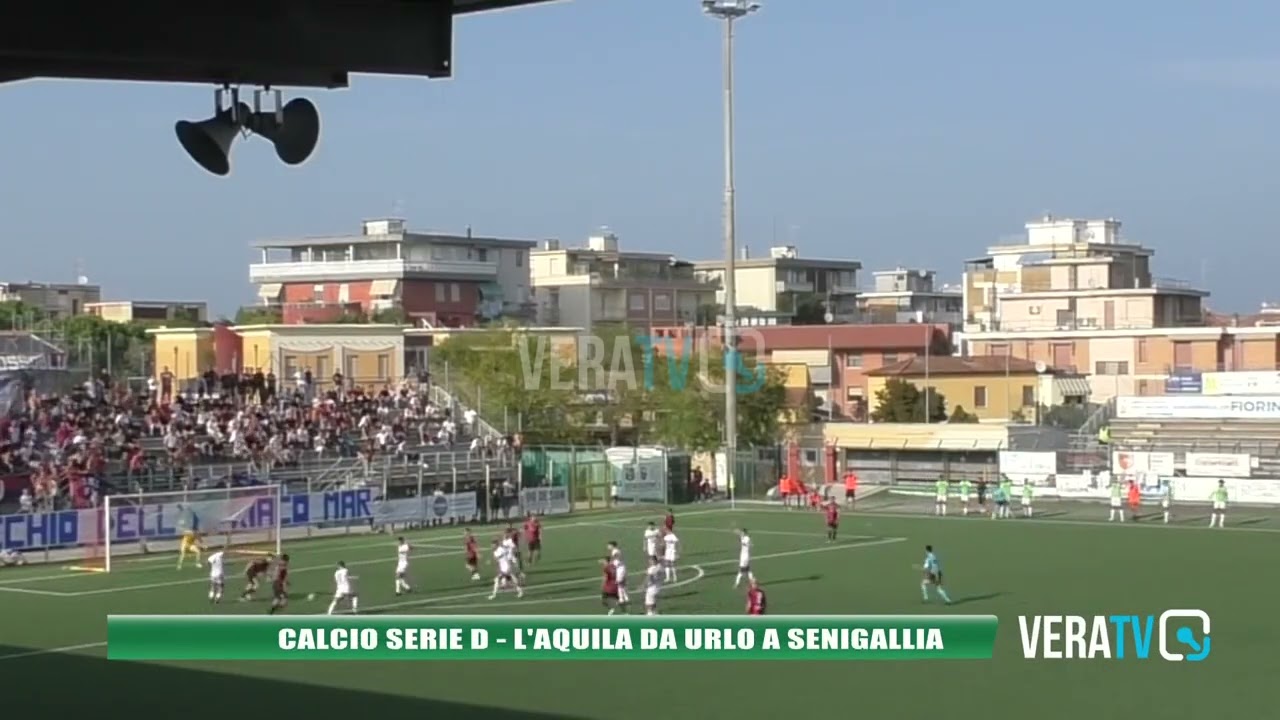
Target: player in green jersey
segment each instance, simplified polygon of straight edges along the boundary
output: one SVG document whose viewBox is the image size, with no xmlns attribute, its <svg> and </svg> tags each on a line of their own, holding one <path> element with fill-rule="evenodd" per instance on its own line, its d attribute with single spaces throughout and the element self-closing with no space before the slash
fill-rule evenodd
<svg viewBox="0 0 1280 720">
<path fill-rule="evenodd" d="M 1022 488 L 1021 506 L 1024 517 L 1029 518 L 1033 516 L 1032 503 L 1034 491 L 1032 482 L 1029 479 L 1024 481 Z"/>
<path fill-rule="evenodd" d="M 1124 522 L 1125 518 L 1123 506 L 1124 492 L 1124 485 L 1117 479 L 1113 479 L 1109 487 L 1110 499 L 1110 508 L 1109 521 L 1116 521 L 1118 516 L 1119 522 Z"/>
<path fill-rule="evenodd" d="M 949 484 L 946 479 L 940 478 L 935 484 L 935 515 L 944 516 L 947 514 L 947 504 L 949 492 Z"/>
<path fill-rule="evenodd" d="M 959 482 L 959 494 L 962 505 L 962 514 L 967 516 L 969 512 L 971 489 L 971 483 L 966 477 Z"/>
<path fill-rule="evenodd" d="M 1166 525 L 1170 522 L 1173 493 L 1171 480 L 1165 479 L 1162 483 L 1161 503 L 1163 516 L 1163 521 Z"/>
<path fill-rule="evenodd" d="M 1219 480 L 1217 488 L 1211 493 L 1212 508 L 1209 528 L 1216 527 L 1224 528 L 1226 507 L 1228 498 L 1228 494 L 1224 480 Z"/>
</svg>

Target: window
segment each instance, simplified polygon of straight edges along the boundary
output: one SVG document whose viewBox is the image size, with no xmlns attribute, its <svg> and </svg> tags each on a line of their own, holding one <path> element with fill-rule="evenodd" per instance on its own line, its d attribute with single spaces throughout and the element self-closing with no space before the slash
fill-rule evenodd
<svg viewBox="0 0 1280 720">
<path fill-rule="evenodd" d="M 644 295 L 640 293 L 629 293 L 628 298 L 628 305 L 630 310 L 635 311 L 642 311 L 646 309 L 646 299 Z"/>
<path fill-rule="evenodd" d="M 436 302 L 445 302 L 446 298 L 445 291 L 445 285 L 442 283 L 434 283 L 434 293 Z"/>
<path fill-rule="evenodd" d="M 349 284 L 345 283 L 340 283 L 338 289 L 338 302 L 343 303 L 349 302 L 350 293 Z"/>
<path fill-rule="evenodd" d="M 449 289 L 450 291 L 450 301 L 456 303 L 461 301 L 460 285 L 457 283 L 450 283 Z"/>
<path fill-rule="evenodd" d="M 292 355 L 285 355 L 283 359 L 284 369 L 284 378 L 291 380 L 298 369 L 298 360 L 296 356 Z"/>
<path fill-rule="evenodd" d="M 515 263 L 516 267 L 523 267 L 524 261 L 524 250 L 517 250 L 515 257 Z"/>
<path fill-rule="evenodd" d="M 315 300 L 319 301 L 323 300 L 325 291 L 325 285 L 321 284 L 314 284 L 313 287 L 313 295 Z"/>
<path fill-rule="evenodd" d="M 859 368 L 863 367 L 863 355 L 860 353 L 853 353 L 846 355 L 846 367 L 851 368 Z"/>
<path fill-rule="evenodd" d="M 667 312 L 671 310 L 671 299 L 669 295 L 663 294 L 655 294 L 653 300 L 654 311 Z"/>
<path fill-rule="evenodd" d="M 1129 363 L 1126 361 L 1098 361 L 1095 365 L 1095 374 L 1112 376 L 1129 374 Z"/>
<path fill-rule="evenodd" d="M 317 379 L 326 379 L 330 374 L 330 358 L 322 356 L 317 356 L 314 360 L 314 373 L 317 377 Z"/>
<path fill-rule="evenodd" d="M 1036 390 L 1034 385 L 1024 385 L 1022 388 L 1022 407 L 1034 407 L 1037 405 L 1036 398 Z"/>
<path fill-rule="evenodd" d="M 987 408 L 987 388 L 984 386 L 975 386 L 973 392 L 973 404 L 975 408 Z"/>
<path fill-rule="evenodd" d="M 1145 363 L 1149 361 L 1148 358 L 1149 349 L 1148 344 L 1148 339 L 1144 338 L 1139 338 L 1137 341 L 1137 363 Z"/>
<path fill-rule="evenodd" d="M 359 373 L 359 356 L 351 354 L 344 357 L 344 376 L 349 380 L 353 380 L 357 378 Z"/>
<path fill-rule="evenodd" d="M 390 379 L 391 375 L 391 359 L 389 354 L 379 354 L 377 360 L 377 370 L 378 380 L 383 380 Z"/>
<path fill-rule="evenodd" d="M 890 365 L 898 362 L 900 357 L 895 353 L 882 353 L 882 361 L 883 365 Z"/>
<path fill-rule="evenodd" d="M 476 259 L 481 262 L 488 262 L 487 248 L 478 248 L 476 251 Z"/>
<path fill-rule="evenodd" d="M 1041 307 L 1038 305 L 1033 305 L 1028 307 L 1028 315 L 1039 315 L 1041 311 Z"/>
</svg>

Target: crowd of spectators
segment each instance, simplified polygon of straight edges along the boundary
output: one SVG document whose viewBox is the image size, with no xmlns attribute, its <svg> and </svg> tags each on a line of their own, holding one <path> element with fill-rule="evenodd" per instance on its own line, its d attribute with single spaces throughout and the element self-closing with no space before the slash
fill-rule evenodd
<svg viewBox="0 0 1280 720">
<path fill-rule="evenodd" d="M 0 473 L 11 496 L 20 484 L 19 509 L 45 509 L 94 506 L 103 492 L 144 489 L 144 481 L 158 473 L 191 478 L 195 468 L 225 466 L 253 474 L 304 465 L 319 458 L 359 457 L 369 466 L 381 457 L 460 449 L 489 456 L 518 448 L 518 438 L 483 438 L 473 432 L 478 418 L 468 409 L 456 421 L 449 409 L 431 404 L 428 378 L 415 378 L 371 388 L 355 386 L 336 374 L 331 383 L 316 383 L 309 373 L 300 372 L 290 381 L 278 382 L 273 375 L 256 372 L 220 377 L 211 374 L 180 389 L 167 369 L 137 392 L 103 377 L 93 378 L 68 394 L 27 393 L 22 409 L 0 418 Z"/>
</svg>

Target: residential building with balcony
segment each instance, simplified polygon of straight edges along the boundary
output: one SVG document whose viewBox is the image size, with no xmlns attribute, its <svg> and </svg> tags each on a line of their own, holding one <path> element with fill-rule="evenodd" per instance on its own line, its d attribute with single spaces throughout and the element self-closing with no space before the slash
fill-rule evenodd
<svg viewBox="0 0 1280 720">
<path fill-rule="evenodd" d="M 586 247 L 562 248 L 557 241 L 545 241 L 540 248 L 530 253 L 530 277 L 538 325 L 582 327 L 588 330 L 600 324 L 617 323 L 640 327 L 698 322 L 700 312 L 709 308 L 713 319 L 718 282 L 696 276 L 693 265 L 664 253 L 621 251 L 616 234 L 606 231 L 590 237 Z"/>
<path fill-rule="evenodd" d="M 1037 361 L 1064 372 L 1077 372 L 1089 378 L 1092 401 L 1104 401 L 1114 396 L 1162 394 L 1171 375 L 1222 370 L 1274 369 L 1279 358 L 1276 327 L 1220 327 L 1207 324 L 1203 302 L 1209 293 L 1183 282 L 1158 279 L 1151 274 L 1153 250 L 1123 239 L 1118 220 L 1073 220 L 1048 217 L 1027 224 L 1027 243 L 991 246 L 986 257 L 967 262 L 964 281 L 964 329 L 961 344 L 970 356 L 1005 355 Z"/>
<path fill-rule="evenodd" d="M 751 258 L 748 251 L 743 250 L 743 257 L 735 261 L 736 306 L 739 322 L 744 325 L 788 325 L 798 319 L 802 322 L 822 322 L 828 313 L 833 323 L 857 322 L 859 316 L 858 303 L 858 272 L 862 269 L 859 261 L 806 258 L 800 257 L 795 246 L 772 247 L 767 258 Z M 696 274 L 709 281 L 722 283 L 725 266 L 723 259 L 694 262 Z M 722 288 L 717 294 L 717 304 L 724 305 L 724 293 Z M 816 311 L 817 317 L 804 317 Z"/>
<path fill-rule="evenodd" d="M 910 269 L 900 267 L 892 270 L 873 272 L 873 289 L 858 294 L 857 301 L 862 321 L 872 323 L 942 323 L 951 326 L 954 331 L 961 331 L 963 323 L 963 293 L 960 288 L 937 285 L 935 271 Z"/>
<path fill-rule="evenodd" d="M 87 313 L 111 322 L 126 323 L 142 323 L 160 325 L 170 322 L 197 324 L 207 322 L 208 311 L 206 302 L 200 301 L 189 302 L 173 301 L 109 301 L 105 302 L 86 303 L 85 308 Z"/>
<path fill-rule="evenodd" d="M 867 420 L 870 400 L 867 375 L 870 371 L 917 357 L 949 357 L 953 352 L 950 327 L 942 324 L 840 324 L 746 327 L 737 333 L 738 347 L 743 354 L 773 365 L 802 365 L 808 368 L 809 384 L 820 414 L 835 419 Z M 722 328 L 681 326 L 653 329 L 661 350 L 699 349 L 723 345 Z"/>
<path fill-rule="evenodd" d="M 481 320 L 526 313 L 531 310 L 528 254 L 537 242 L 476 236 L 469 230 L 463 235 L 410 231 L 401 218 L 365 221 L 359 234 L 271 241 L 259 244 L 260 262 L 250 265 L 250 281 L 257 285 L 257 297 L 262 304 L 279 307 L 285 324 L 331 322 L 356 310 L 370 314 L 383 310 L 399 310 L 410 324 L 455 327 L 470 326 Z"/>
<path fill-rule="evenodd" d="M 101 288 L 97 285 L 90 284 L 86 281 L 75 283 L 0 283 L 0 302 L 20 302 L 41 316 L 32 318 L 32 322 L 49 319 L 58 319 L 83 314 L 87 304 L 101 301 Z"/>
</svg>

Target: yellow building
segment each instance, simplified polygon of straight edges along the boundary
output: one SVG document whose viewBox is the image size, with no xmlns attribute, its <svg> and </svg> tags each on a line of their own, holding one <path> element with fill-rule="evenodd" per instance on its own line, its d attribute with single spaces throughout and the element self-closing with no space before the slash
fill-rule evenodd
<svg viewBox="0 0 1280 720">
<path fill-rule="evenodd" d="M 323 388 L 335 373 L 341 373 L 349 385 L 376 387 L 405 377 L 405 344 L 403 328 L 397 325 L 367 324 L 337 324 L 331 325 L 303 324 L 299 325 L 263 325 L 205 328 L 160 328 L 147 331 L 155 338 L 155 368 L 158 377 L 167 367 L 180 380 L 193 379 L 210 370 L 220 373 L 247 371 L 274 372 L 282 382 L 291 380 L 297 372 L 310 370 L 316 383 Z"/>
<path fill-rule="evenodd" d="M 1033 418 L 1038 405 L 1050 402 L 1048 398 L 1041 398 L 1041 375 L 1051 374 L 1048 368 L 1020 358 L 987 356 L 971 357 L 940 356 L 927 358 L 917 357 L 867 372 L 868 392 L 871 398 L 870 411 L 873 415 L 878 408 L 880 393 L 890 379 L 904 380 L 923 390 L 927 387 L 944 396 L 948 414 L 958 407 L 984 421 L 1007 421 L 1016 417 Z"/>
</svg>

